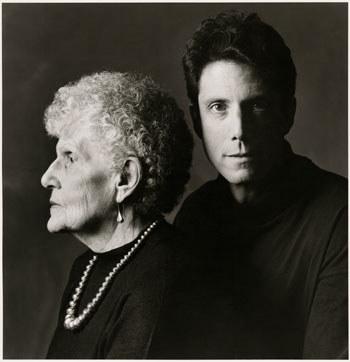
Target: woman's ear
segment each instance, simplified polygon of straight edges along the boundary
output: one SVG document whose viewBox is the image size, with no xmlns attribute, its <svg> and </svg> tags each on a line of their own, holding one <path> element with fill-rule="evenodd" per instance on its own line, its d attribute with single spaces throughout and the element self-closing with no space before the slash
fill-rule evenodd
<svg viewBox="0 0 350 362">
<path fill-rule="evenodd" d="M 140 162 L 137 157 L 128 157 L 125 162 L 122 170 L 118 174 L 116 178 L 115 184 L 116 190 L 116 200 L 118 204 L 124 202 L 126 198 L 132 194 L 135 190 L 142 178 L 142 167 Z"/>
</svg>

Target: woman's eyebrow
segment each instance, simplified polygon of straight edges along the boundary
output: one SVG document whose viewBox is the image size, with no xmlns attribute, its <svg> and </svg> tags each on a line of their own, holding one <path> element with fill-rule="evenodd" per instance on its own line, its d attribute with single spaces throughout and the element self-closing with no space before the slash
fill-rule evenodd
<svg viewBox="0 0 350 362">
<path fill-rule="evenodd" d="M 68 142 L 67 144 L 66 142 L 62 143 L 58 142 L 56 146 L 56 153 L 58 154 L 62 154 L 74 152 L 79 152 L 79 150 L 73 144 Z"/>
</svg>

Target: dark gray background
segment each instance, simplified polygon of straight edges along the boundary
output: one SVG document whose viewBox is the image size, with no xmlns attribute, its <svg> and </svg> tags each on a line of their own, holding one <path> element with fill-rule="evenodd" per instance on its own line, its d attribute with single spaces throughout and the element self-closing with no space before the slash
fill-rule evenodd
<svg viewBox="0 0 350 362">
<path fill-rule="evenodd" d="M 55 327 L 60 299 L 73 259 L 85 249 L 70 235 L 50 235 L 45 227 L 49 214 L 49 193 L 40 186 L 40 177 L 54 157 L 54 142 L 46 137 L 42 124 L 43 110 L 51 102 L 54 92 L 61 86 L 85 74 L 101 70 L 137 71 L 148 74 L 168 89 L 189 116 L 181 63 L 181 58 L 185 43 L 201 20 L 220 11 L 234 7 L 244 11 L 255 11 L 281 33 L 292 52 L 298 72 L 297 89 L 298 105 L 294 128 L 288 137 L 295 152 L 308 156 L 321 167 L 345 176 L 347 171 L 347 4 L 325 3 L 213 4 L 3 4 L 3 192 L 4 225 L 3 244 L 4 358 L 43 358 Z M 200 142 L 196 141 L 191 179 L 187 193 L 216 174 L 206 160 Z M 172 221 L 174 213 L 167 217 Z"/>
</svg>

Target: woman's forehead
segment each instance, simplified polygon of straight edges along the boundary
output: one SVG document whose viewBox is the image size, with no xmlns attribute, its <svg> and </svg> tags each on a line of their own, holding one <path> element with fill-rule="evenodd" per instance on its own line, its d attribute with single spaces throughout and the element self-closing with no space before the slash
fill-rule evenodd
<svg viewBox="0 0 350 362">
<path fill-rule="evenodd" d="M 93 142 L 92 138 L 92 134 L 90 130 L 89 124 L 85 123 L 81 121 L 76 121 L 71 123 L 64 127 L 59 138 L 57 145 L 57 150 L 62 151 L 68 147 L 73 148 L 87 156 L 88 155 L 95 151 L 98 152 L 99 146 L 98 148 L 97 142 Z"/>
</svg>

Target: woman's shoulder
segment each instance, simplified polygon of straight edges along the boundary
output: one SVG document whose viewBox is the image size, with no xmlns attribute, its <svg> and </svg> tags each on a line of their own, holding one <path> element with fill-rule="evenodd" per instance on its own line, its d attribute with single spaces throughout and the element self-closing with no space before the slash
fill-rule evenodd
<svg viewBox="0 0 350 362">
<path fill-rule="evenodd" d="M 164 265 L 168 263 L 173 263 L 175 259 L 181 258 L 183 253 L 187 246 L 190 242 L 190 237 L 184 232 L 179 229 L 175 226 L 170 224 L 166 220 L 162 219 L 156 229 L 152 233 L 149 238 L 145 240 L 144 251 L 144 258 L 150 257 L 154 258 L 155 265 L 160 264 Z"/>
<path fill-rule="evenodd" d="M 190 238 L 183 232 L 163 219 L 145 241 L 143 246 L 140 250 L 134 261 L 130 263 L 130 277 L 139 283 L 143 283 L 148 284 L 153 282 L 158 283 L 162 280 L 167 282 L 174 278 L 178 273 L 184 269 L 189 262 L 187 250 L 191 244 Z"/>
</svg>

